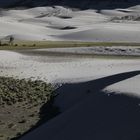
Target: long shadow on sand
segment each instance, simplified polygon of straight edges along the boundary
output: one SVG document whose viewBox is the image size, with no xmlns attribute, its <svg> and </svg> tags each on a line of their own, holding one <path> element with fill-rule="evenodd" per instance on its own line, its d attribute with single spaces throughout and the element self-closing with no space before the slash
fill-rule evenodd
<svg viewBox="0 0 140 140">
<path fill-rule="evenodd" d="M 50 118 L 44 119 L 49 114 L 50 110 L 46 110 L 47 105 L 43 106 L 40 111 L 40 122 L 38 122 L 37 126 L 45 122 L 47 122 L 43 125 L 31 132 L 21 138 L 21 140 L 32 140 L 30 139 L 39 140 L 41 137 L 41 140 L 47 140 L 45 139 L 54 140 L 103 140 L 140 140 L 140 98 L 132 97 L 123 94 L 110 94 L 110 96 L 104 92 L 102 90 L 106 87 L 113 84 L 133 77 L 140 74 L 140 71 L 134 71 L 132 72 L 122 73 L 91 81 L 82 83 L 74 84 L 66 84 L 61 87 L 55 91 L 58 96 L 52 102 L 50 107 L 52 109 L 57 107 L 57 110 L 54 109 L 55 119 L 53 115 Z M 62 112 L 58 116 L 58 110 Z"/>
</svg>

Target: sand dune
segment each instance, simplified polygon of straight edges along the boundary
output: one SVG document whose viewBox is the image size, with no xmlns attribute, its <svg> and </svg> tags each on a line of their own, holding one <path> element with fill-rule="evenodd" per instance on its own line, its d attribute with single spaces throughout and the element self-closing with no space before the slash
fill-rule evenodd
<svg viewBox="0 0 140 140">
<path fill-rule="evenodd" d="M 69 40 L 90 41 L 95 41 L 112 42 L 139 42 L 139 37 L 140 31 L 139 25 L 140 24 L 136 25 L 137 30 L 134 30 L 136 29 L 132 27 L 135 25 L 131 24 L 125 24 L 121 25 L 113 24 L 102 24 L 101 26 L 97 26 L 97 28 L 81 31 L 73 33 L 65 34 L 66 35 L 62 35 L 58 36 L 62 39 Z"/>
<path fill-rule="evenodd" d="M 93 41 L 105 41 L 132 42 L 139 42 L 140 30 L 139 21 L 135 22 L 135 18 L 131 18 L 131 23 L 127 17 L 139 17 L 139 5 L 125 9 L 103 10 L 97 11 L 99 10 L 73 10 L 69 8 L 65 8 L 60 6 L 48 7 L 39 7 L 17 10 L 10 9 L 8 10 L 0 9 L 0 35 L 2 39 L 7 36 L 12 35 L 18 40 L 60 40 Z"/>
<path fill-rule="evenodd" d="M 59 108 L 60 114 L 40 127 L 25 136 L 20 140 L 42 139 L 57 140 L 103 140 L 132 140 L 140 139 L 139 135 L 140 125 L 139 121 L 140 115 L 140 88 L 139 84 L 140 74 L 140 61 L 134 57 L 132 59 L 122 58 L 116 59 L 89 57 L 88 55 L 98 54 L 111 55 L 127 55 L 140 56 L 140 49 L 136 47 L 114 47 L 111 48 L 107 47 L 73 48 L 65 49 L 65 48 L 41 50 L 32 50 L 13 52 L 15 51 L 0 51 L 0 76 L 20 78 L 19 79 L 25 78 L 38 79 L 55 84 L 60 84 L 58 89 L 54 92 L 58 95 L 55 99 L 53 104 Z M 85 41 L 118 42 L 140 42 L 140 20 L 135 20 L 139 18 L 140 6 L 138 5 L 125 9 L 106 9 L 99 10 L 94 9 L 86 10 L 67 8 L 61 6 L 28 8 L 22 9 L 0 9 L 0 39 L 4 39 L 12 35 L 16 40 L 28 40 L 33 41 L 37 40 L 68 41 Z M 56 55 L 57 52 L 60 55 Z M 79 56 L 75 54 L 80 54 Z"/>
<path fill-rule="evenodd" d="M 58 93 L 62 93 L 55 99 L 60 101 L 57 103 L 59 106 L 59 102 L 63 107 L 65 107 L 61 114 L 56 117 L 32 132 L 24 136 L 21 140 L 35 139 L 36 140 L 40 139 L 45 140 L 46 138 L 50 140 L 55 140 L 59 139 L 64 140 L 79 139 L 83 140 L 87 139 L 90 140 L 94 139 L 99 140 L 103 139 L 114 140 L 120 139 L 121 140 L 128 140 L 135 139 L 133 140 L 139 139 L 139 119 L 140 115 L 139 106 L 139 99 L 121 95 L 107 94 L 101 90 L 105 88 L 105 87 L 127 79 L 132 78 L 140 74 L 140 71 L 134 71 L 130 72 L 122 73 L 115 75 L 113 75 L 99 79 L 83 83 L 75 84 L 68 84 L 61 87 L 58 91 Z M 72 96 L 66 97 L 72 93 Z M 81 95 L 77 97 L 77 93 Z M 61 105 L 60 108 L 61 110 Z"/>
<path fill-rule="evenodd" d="M 96 138 L 96 140 L 100 140 L 104 138 L 110 140 L 124 140 L 128 140 L 133 138 L 135 140 L 139 138 L 139 119 L 140 115 L 139 108 L 140 86 L 139 88 L 140 63 L 139 59 L 117 59 L 99 58 L 101 59 L 86 57 L 84 54 L 84 57 L 75 55 L 66 55 L 62 54 L 58 55 L 53 54 L 53 52 L 70 53 L 76 51 L 80 53 L 87 53 L 91 52 L 92 47 L 88 49 L 86 48 L 77 48 L 73 49 L 69 48 L 53 49 L 48 49 L 48 51 L 53 51 L 47 56 L 47 50 L 29 50 L 16 52 L 10 51 L 0 51 L 0 70 L 0 76 L 13 77 L 22 79 L 23 78 L 39 79 L 56 84 L 61 83 L 62 85 L 54 92 L 58 95 L 54 101 L 54 106 L 58 107 L 61 113 L 57 116 L 43 125 L 26 135 L 21 138 L 21 140 L 28 140 L 33 139 L 37 140 L 41 138 L 42 140 L 44 139 L 55 140 L 59 139 L 63 140 L 80 139 L 86 140 L 85 139 L 91 140 Z M 131 52 L 135 55 L 136 48 L 134 47 Z M 94 50 L 92 50 L 92 53 L 97 51 L 99 49 L 98 47 Z M 113 47 L 115 51 L 120 48 Z M 131 48 L 122 48 L 127 50 Z M 47 106 L 43 106 L 41 110 L 46 107 Z"/>
</svg>

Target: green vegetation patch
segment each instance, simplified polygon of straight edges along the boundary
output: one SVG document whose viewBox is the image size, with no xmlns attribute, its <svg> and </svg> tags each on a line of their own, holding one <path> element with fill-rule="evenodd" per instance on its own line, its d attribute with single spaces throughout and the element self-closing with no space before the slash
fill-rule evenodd
<svg viewBox="0 0 140 140">
<path fill-rule="evenodd" d="M 135 46 L 139 47 L 140 45 L 140 43 L 126 42 L 88 42 L 72 41 L 15 41 L 11 44 L 1 44 L 0 46 L 0 50 L 11 50 L 24 49 L 28 49 L 45 48 L 52 48 L 69 47 L 89 47 L 98 46 L 102 46 L 106 47 L 106 46 L 110 47 L 115 46 Z"/>
<path fill-rule="evenodd" d="M 35 103 L 46 102 L 51 98 L 53 89 L 51 85 L 46 83 L 42 81 L 35 81 L 27 80 L 23 79 L 21 80 L 10 78 L 0 77 L 0 105 L 4 105 L 5 104 L 10 105 L 15 104 L 19 102 Z"/>
</svg>

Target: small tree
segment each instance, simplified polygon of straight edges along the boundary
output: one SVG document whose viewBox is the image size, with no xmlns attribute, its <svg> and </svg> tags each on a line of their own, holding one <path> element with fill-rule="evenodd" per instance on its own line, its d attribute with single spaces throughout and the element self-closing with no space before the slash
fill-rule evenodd
<svg viewBox="0 0 140 140">
<path fill-rule="evenodd" d="M 11 37 L 10 35 L 9 44 L 11 47 L 14 43 L 14 37 L 12 36 Z"/>
</svg>

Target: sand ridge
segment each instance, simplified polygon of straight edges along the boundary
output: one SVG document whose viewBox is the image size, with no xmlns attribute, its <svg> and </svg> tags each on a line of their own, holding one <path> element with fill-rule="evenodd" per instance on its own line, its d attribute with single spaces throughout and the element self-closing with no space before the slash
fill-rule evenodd
<svg viewBox="0 0 140 140">
<path fill-rule="evenodd" d="M 94 9 L 84 10 L 74 10 L 70 8 L 65 8 L 61 6 L 47 7 L 39 7 L 23 9 L 11 9 L 7 10 L 3 9 L 0 10 L 0 37 L 3 38 L 10 35 L 14 36 L 15 39 L 20 40 L 61 40 L 92 41 L 102 41 L 107 42 L 111 41 L 126 42 L 139 42 L 140 31 L 139 18 L 139 12 L 140 10 L 138 4 L 137 6 L 124 9 L 105 10 L 103 9 L 99 11 Z"/>
</svg>

